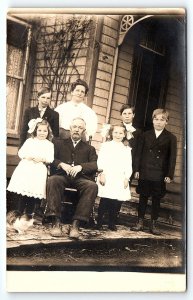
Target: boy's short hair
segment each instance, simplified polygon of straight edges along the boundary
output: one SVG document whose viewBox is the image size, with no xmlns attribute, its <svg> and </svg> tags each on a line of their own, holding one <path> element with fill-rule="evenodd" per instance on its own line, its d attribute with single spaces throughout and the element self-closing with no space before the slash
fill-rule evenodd
<svg viewBox="0 0 193 300">
<path fill-rule="evenodd" d="M 169 119 L 169 112 L 165 109 L 160 108 L 156 109 L 153 111 L 152 118 L 153 119 L 158 115 L 162 114 L 164 118 L 168 121 Z"/>
<path fill-rule="evenodd" d="M 135 111 L 135 108 L 134 107 L 127 104 L 125 104 L 123 105 L 122 106 L 120 110 L 120 114 L 122 115 L 123 111 L 127 109 L 131 109 L 134 115 Z"/>
<path fill-rule="evenodd" d="M 84 81 L 80 79 L 77 79 L 76 81 L 71 84 L 71 92 L 73 92 L 77 85 L 81 85 L 85 87 L 85 95 L 87 95 L 89 89 L 87 83 Z"/>
<path fill-rule="evenodd" d="M 111 126 L 109 130 L 109 134 L 107 135 L 109 135 L 109 139 L 112 140 L 113 139 L 112 134 L 113 131 L 115 127 L 122 127 L 124 129 L 125 135 L 126 136 L 127 131 L 125 125 L 124 124 L 120 122 L 121 123 L 117 123 L 112 125 Z"/>
<path fill-rule="evenodd" d="M 42 87 L 38 92 L 37 94 L 39 98 L 42 94 L 49 93 L 51 92 L 51 89 L 48 87 Z"/>
</svg>

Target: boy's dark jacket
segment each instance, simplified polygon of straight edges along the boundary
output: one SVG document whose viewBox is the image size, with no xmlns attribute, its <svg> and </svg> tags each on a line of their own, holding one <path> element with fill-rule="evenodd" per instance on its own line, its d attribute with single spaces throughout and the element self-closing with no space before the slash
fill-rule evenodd
<svg viewBox="0 0 193 300">
<path fill-rule="evenodd" d="M 175 136 L 170 132 L 164 129 L 158 138 L 156 137 L 154 129 L 145 132 L 141 136 L 141 140 L 138 146 L 134 164 L 134 172 L 139 172 L 140 179 L 144 180 L 148 180 L 157 181 L 162 180 L 166 177 L 173 179 L 175 169 L 177 148 L 177 140 Z"/>
</svg>

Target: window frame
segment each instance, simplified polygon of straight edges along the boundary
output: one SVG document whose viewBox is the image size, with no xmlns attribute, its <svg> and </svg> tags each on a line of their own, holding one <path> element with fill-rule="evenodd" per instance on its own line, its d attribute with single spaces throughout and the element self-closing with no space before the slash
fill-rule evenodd
<svg viewBox="0 0 193 300">
<path fill-rule="evenodd" d="M 7 128 L 7 137 L 19 137 L 19 128 L 22 111 L 23 98 L 24 88 L 26 84 L 26 80 L 28 67 L 29 61 L 29 52 L 31 43 L 32 31 L 32 26 L 29 24 L 14 17 L 8 16 L 7 17 L 7 21 L 9 21 L 16 24 L 15 25 L 15 26 L 19 25 L 25 27 L 27 31 L 26 38 L 26 46 L 24 50 L 23 59 L 23 68 L 21 76 L 10 74 L 6 72 L 6 84 L 7 82 L 7 77 L 12 78 L 18 80 L 19 80 L 18 95 L 18 99 L 15 111 L 15 118 L 16 120 L 14 128 L 15 129 Z M 9 44 L 7 40 L 7 42 L 7 47 Z M 8 57 L 7 60 L 8 62 Z M 7 110 L 6 113 L 7 115 Z"/>
</svg>

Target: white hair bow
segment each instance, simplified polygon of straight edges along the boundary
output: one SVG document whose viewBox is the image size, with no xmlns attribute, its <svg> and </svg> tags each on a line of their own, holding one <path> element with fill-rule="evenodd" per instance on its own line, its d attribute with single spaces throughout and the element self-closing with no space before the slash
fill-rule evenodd
<svg viewBox="0 0 193 300">
<path fill-rule="evenodd" d="M 106 123 L 104 123 L 100 131 L 102 137 L 105 138 L 108 136 L 111 125 Z"/>
<path fill-rule="evenodd" d="M 31 119 L 28 124 L 28 128 L 29 127 L 28 133 L 33 133 L 33 131 L 34 131 L 37 124 L 43 121 L 43 119 L 39 118 L 35 119 Z"/>
</svg>

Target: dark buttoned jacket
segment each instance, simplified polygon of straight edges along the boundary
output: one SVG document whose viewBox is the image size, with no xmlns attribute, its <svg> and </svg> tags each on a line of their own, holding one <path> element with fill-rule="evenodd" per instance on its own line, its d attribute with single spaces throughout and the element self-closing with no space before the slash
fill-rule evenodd
<svg viewBox="0 0 193 300">
<path fill-rule="evenodd" d="M 132 133 L 133 137 L 132 138 L 128 140 L 129 139 L 125 138 L 124 141 L 128 141 L 129 146 L 133 149 L 131 151 L 132 155 L 132 165 L 134 168 L 134 162 L 136 157 L 137 149 L 138 146 L 140 142 L 142 131 L 139 129 L 137 129 L 133 132 Z M 123 121 L 122 124 L 124 125 Z"/>
<path fill-rule="evenodd" d="M 76 166 L 77 165 L 81 165 L 83 170 L 79 173 L 78 173 L 77 177 L 83 177 L 87 179 L 94 180 L 95 174 L 97 170 L 97 156 L 95 148 L 87 143 L 88 142 L 79 141 L 77 145 L 74 148 L 71 138 L 65 140 L 58 138 L 57 138 L 53 140 L 54 146 L 54 157 L 55 157 L 54 161 L 51 165 L 51 175 L 57 174 L 58 175 L 66 175 L 65 171 L 59 167 L 58 167 L 61 162 L 72 165 Z"/>
<path fill-rule="evenodd" d="M 176 160 L 177 144 L 177 140 L 175 136 L 170 132 L 164 129 L 157 139 L 154 130 L 150 130 L 144 133 L 141 137 L 141 141 L 137 151 L 134 169 L 135 172 L 139 172 L 140 179 L 145 180 L 159 181 L 164 179 L 166 177 L 173 179 L 175 168 Z"/>
<path fill-rule="evenodd" d="M 38 108 L 38 106 L 34 107 L 30 107 L 26 109 L 24 115 L 20 133 L 20 148 L 26 140 L 28 136 L 28 128 L 29 130 L 28 124 L 31 119 L 41 118 L 40 117 L 40 112 Z M 59 135 L 59 114 L 55 111 L 49 107 L 47 107 L 42 118 L 48 121 L 52 130 L 53 135 L 54 137 L 58 137 Z"/>
</svg>

